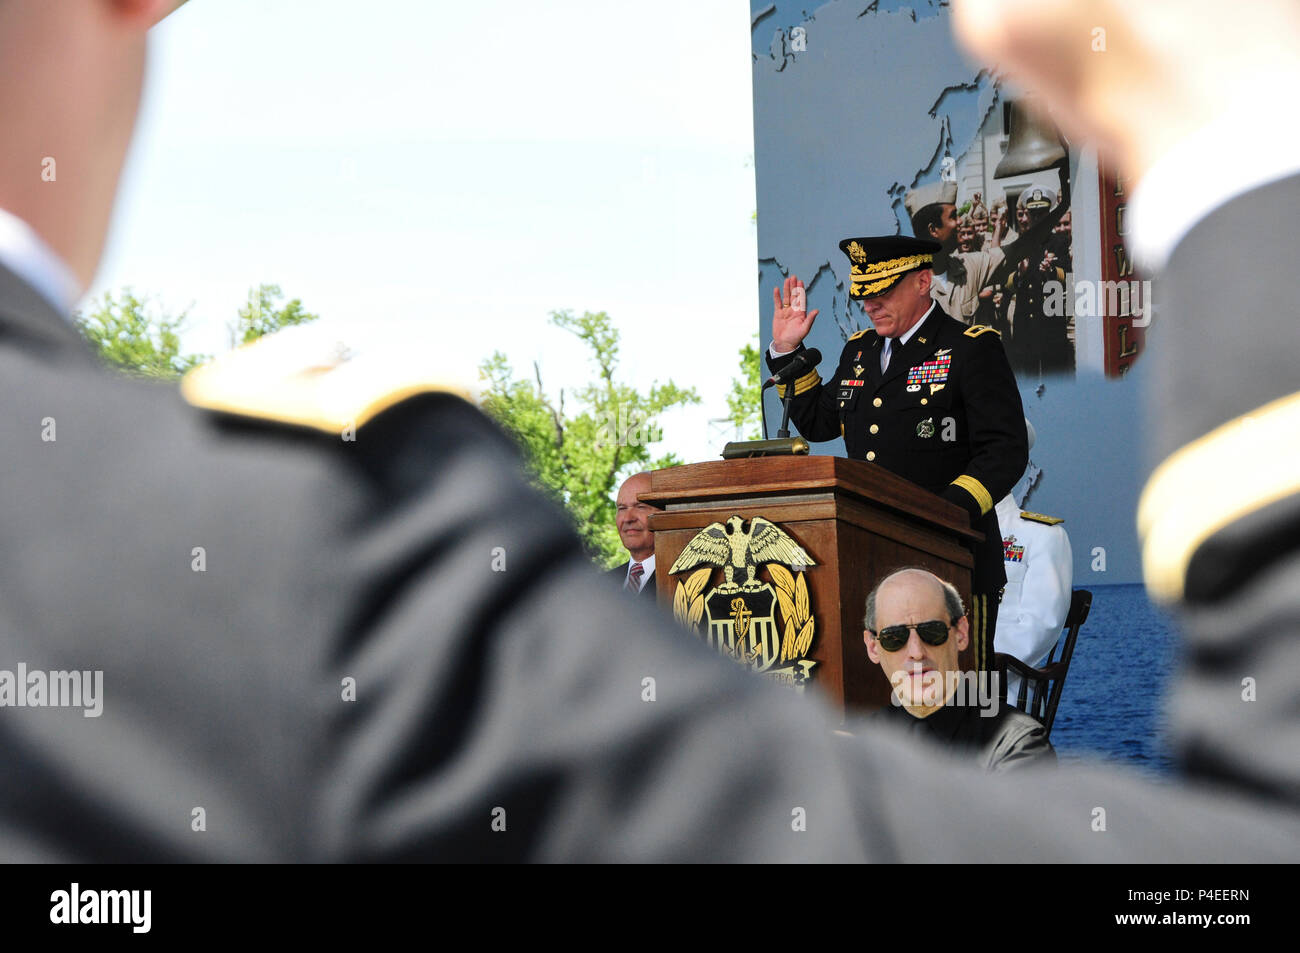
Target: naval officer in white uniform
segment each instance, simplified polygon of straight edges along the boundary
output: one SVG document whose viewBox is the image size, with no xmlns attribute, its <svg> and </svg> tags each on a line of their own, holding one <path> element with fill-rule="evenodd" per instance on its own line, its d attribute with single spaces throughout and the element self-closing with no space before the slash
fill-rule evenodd
<svg viewBox="0 0 1300 953">
<path fill-rule="evenodd" d="M 994 643 L 998 652 L 1012 655 L 1031 665 L 1037 666 L 1059 639 L 1070 606 L 1072 591 L 1072 555 L 1069 538 L 1059 518 L 1021 510 L 1009 493 L 995 507 L 1003 542 L 1005 572 L 1007 579 L 998 614 Z M 1022 679 L 1010 673 L 1007 680 L 1007 698 L 1014 703 Z M 1033 427 L 1026 421 L 1029 446 L 1033 446 L 1035 438 Z"/>
</svg>

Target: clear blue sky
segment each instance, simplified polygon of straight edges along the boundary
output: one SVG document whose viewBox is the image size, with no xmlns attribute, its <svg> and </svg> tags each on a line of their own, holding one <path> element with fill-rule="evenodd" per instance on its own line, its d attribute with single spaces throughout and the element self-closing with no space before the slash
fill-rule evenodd
<svg viewBox="0 0 1300 953">
<path fill-rule="evenodd" d="M 707 419 L 722 416 L 738 350 L 757 326 L 749 8 L 745 0 L 669 0 L 655 3 L 398 0 L 193 0 L 156 30 L 145 102 L 105 261 L 90 294 L 131 286 L 172 312 L 191 308 L 190 349 L 213 352 L 226 348 L 225 327 L 254 284 L 271 281 L 337 326 L 382 323 L 409 336 L 412 347 L 460 354 L 467 376 L 495 349 L 503 349 L 521 373 L 540 360 L 548 389 L 579 386 L 591 378 L 577 342 L 546 322 L 551 309 L 607 310 L 622 333 L 625 375 L 638 386 L 669 377 L 701 391 L 702 407 L 664 419 L 664 449 L 697 461 L 717 454 Z"/>
</svg>

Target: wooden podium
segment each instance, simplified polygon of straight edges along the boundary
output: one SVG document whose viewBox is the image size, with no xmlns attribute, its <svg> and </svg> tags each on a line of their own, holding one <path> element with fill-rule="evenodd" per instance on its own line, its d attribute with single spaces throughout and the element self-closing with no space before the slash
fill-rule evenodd
<svg viewBox="0 0 1300 953">
<path fill-rule="evenodd" d="M 967 512 L 874 464 L 833 456 L 786 456 L 700 463 L 652 472 L 650 491 L 638 497 L 664 509 L 652 516 L 659 599 L 715 646 L 753 668 L 802 688 L 815 684 L 839 710 L 871 711 L 889 702 L 890 685 L 878 666 L 868 659 L 863 640 L 864 601 L 874 582 L 893 569 L 911 565 L 927 568 L 956 586 L 969 606 L 972 545 L 984 537 L 969 527 Z M 684 561 L 694 565 L 674 574 L 669 571 L 700 534 Z M 722 563 L 729 545 L 733 556 L 730 583 Z M 970 647 L 961 656 L 962 668 L 974 667 Z M 752 524 L 755 517 L 772 522 L 777 529 Z M 801 547 L 809 562 L 788 555 Z M 778 528 L 797 546 L 790 548 Z M 797 649 L 811 635 L 806 651 Z"/>
</svg>

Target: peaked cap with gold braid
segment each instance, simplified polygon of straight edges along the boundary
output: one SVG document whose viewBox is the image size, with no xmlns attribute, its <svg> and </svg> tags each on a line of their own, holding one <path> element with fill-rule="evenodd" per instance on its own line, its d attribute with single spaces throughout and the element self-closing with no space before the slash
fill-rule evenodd
<svg viewBox="0 0 1300 953">
<path fill-rule="evenodd" d="M 936 242 L 904 236 L 894 235 L 843 239 L 838 245 L 851 262 L 851 278 L 850 297 L 860 299 L 872 298 L 887 292 L 905 275 L 916 270 L 932 267 L 934 255 L 942 246 Z"/>
</svg>

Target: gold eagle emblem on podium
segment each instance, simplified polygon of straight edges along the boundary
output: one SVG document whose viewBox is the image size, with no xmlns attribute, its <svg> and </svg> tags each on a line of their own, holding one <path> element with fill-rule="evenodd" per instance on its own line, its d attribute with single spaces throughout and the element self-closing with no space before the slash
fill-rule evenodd
<svg viewBox="0 0 1300 953">
<path fill-rule="evenodd" d="M 761 517 L 752 518 L 749 531 L 743 531 L 743 519 L 733 515 L 724 524 L 715 522 L 699 532 L 686 546 L 670 570 L 670 575 L 689 570 L 702 564 L 723 568 L 726 580 L 718 591 L 732 592 L 743 589 L 752 591 L 762 587 L 754 578 L 759 564 L 774 562 L 793 567 L 815 565 L 810 556 L 786 533 L 775 524 Z M 737 571 L 746 572 L 745 582 L 741 584 L 734 582 Z"/>
<path fill-rule="evenodd" d="M 690 540 L 670 569 L 668 574 L 690 573 L 678 582 L 673 603 L 675 616 L 683 624 L 698 631 L 702 621 L 708 621 L 701 634 L 720 651 L 756 671 L 804 687 L 816 662 L 804 657 L 811 648 L 815 627 L 804 571 L 817 563 L 797 541 L 773 522 L 756 515 L 745 529 L 745 520 L 734 515 L 722 523 L 711 523 Z M 724 579 L 717 585 L 708 589 L 709 581 L 720 568 Z M 772 582 L 760 580 L 758 573 L 765 568 Z M 776 607 L 780 607 L 782 623 L 777 620 Z"/>
</svg>

